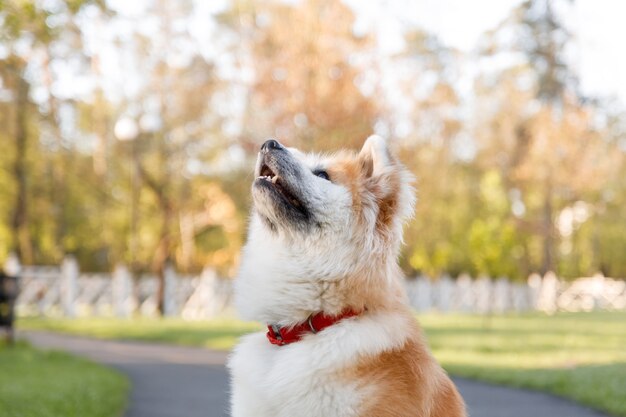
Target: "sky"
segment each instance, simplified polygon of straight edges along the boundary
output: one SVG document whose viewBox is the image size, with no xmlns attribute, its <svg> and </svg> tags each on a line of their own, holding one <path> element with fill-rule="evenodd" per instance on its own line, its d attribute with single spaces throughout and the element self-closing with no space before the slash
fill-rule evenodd
<svg viewBox="0 0 626 417">
<path fill-rule="evenodd" d="M 522 0 L 341 0 L 354 11 L 356 18 L 353 30 L 356 34 L 375 31 L 378 38 L 380 53 L 388 56 L 401 51 L 404 46 L 402 28 L 421 28 L 437 36 L 445 46 L 455 48 L 465 53 L 458 71 L 457 89 L 466 104 L 465 111 L 472 111 L 473 80 L 477 72 L 486 69 L 477 67 L 476 48 L 482 35 L 502 22 Z M 618 98 L 617 109 L 622 109 L 626 103 L 626 55 L 622 44 L 626 37 L 626 26 L 622 22 L 626 12 L 626 1 L 606 0 L 576 0 L 572 10 L 567 14 L 565 23 L 575 35 L 576 53 L 569 59 L 579 76 L 581 93 L 588 97 L 603 98 Z M 87 24 L 88 36 L 92 41 L 87 43 L 101 56 L 104 89 L 112 100 L 121 96 L 131 97 L 139 91 L 144 80 L 132 55 L 121 54 L 114 46 L 114 38 L 129 39 L 132 32 L 138 30 L 160 42 L 156 22 L 145 17 L 144 10 L 151 0 L 108 0 L 109 5 L 128 19 L 119 19 L 105 30 L 97 25 Z M 196 13 L 183 23 L 196 41 L 180 51 L 183 58 L 185 49 L 196 48 L 207 59 L 216 63 L 219 77 L 233 81 L 234 86 L 247 83 L 254 75 L 249 73 L 251 62 L 244 66 L 243 58 L 226 54 L 228 40 L 212 17 L 231 6 L 229 0 L 196 0 Z M 407 120 L 403 108 L 410 109 L 411 103 L 402 102 L 407 99 L 393 93 L 398 83 L 402 82 L 400 69 L 388 65 L 381 81 L 384 89 L 390 93 L 398 121 Z M 244 101 L 246 88 L 233 88 L 229 97 L 220 98 L 222 116 L 237 121 Z M 70 92 L 81 87 L 74 77 L 69 76 L 62 91 Z M 394 134 L 401 137 L 412 129 L 410 124 L 397 122 Z M 385 127 L 376 127 L 377 133 L 386 134 Z M 237 122 L 232 122 L 233 131 L 237 130 Z M 302 0 L 277 0 L 287 2 L 297 2 Z M 186 65 L 183 59 L 179 64 Z"/>
<path fill-rule="evenodd" d="M 410 26 L 420 27 L 434 34 L 447 46 L 456 48 L 466 53 L 470 59 L 482 34 L 495 27 L 506 18 L 514 7 L 520 4 L 522 0 L 344 0 L 356 13 L 355 32 L 375 31 L 378 35 L 381 49 L 390 54 L 398 51 L 404 46 L 400 28 Z M 626 55 L 623 43 L 626 38 L 626 26 L 623 22 L 626 15 L 626 1 L 610 0 L 575 0 L 572 13 L 567 17 L 566 24 L 572 28 L 576 36 L 577 51 L 572 63 L 579 73 L 581 89 L 584 95 L 604 98 L 617 96 L 622 104 L 626 103 Z M 223 10 L 230 5 L 228 0 L 196 0 L 199 11 L 191 29 L 196 36 L 207 38 L 215 28 L 211 27 L 210 16 Z M 109 5 L 140 22 L 147 0 L 108 0 Z M 287 2 L 296 2 L 299 0 L 281 0 Z M 149 21 L 142 25 L 149 28 Z"/>
<path fill-rule="evenodd" d="M 398 32 L 401 22 L 417 25 L 438 36 L 444 44 L 471 54 L 483 33 L 495 27 L 506 18 L 514 7 L 520 4 L 522 0 L 374 0 L 367 1 L 356 0 L 345 0 L 357 13 L 357 30 L 376 30 L 381 39 L 382 47 L 391 52 L 402 46 Z M 584 95 L 607 97 L 615 96 L 626 104 L 626 49 L 623 44 L 626 39 L 626 25 L 624 21 L 626 14 L 626 1 L 608 0 L 575 0 L 572 13 L 565 23 L 572 28 L 576 35 L 577 53 L 572 63 L 577 69 L 581 84 L 581 89 Z"/>
</svg>

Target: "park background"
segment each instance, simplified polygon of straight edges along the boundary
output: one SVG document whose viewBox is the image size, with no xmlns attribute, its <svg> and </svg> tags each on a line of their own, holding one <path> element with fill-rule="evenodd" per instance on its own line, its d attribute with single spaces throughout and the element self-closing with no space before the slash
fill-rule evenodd
<svg viewBox="0 0 626 417">
<path fill-rule="evenodd" d="M 137 283 L 146 275 L 155 276 L 156 311 L 164 311 L 168 267 L 182 276 L 196 276 L 209 267 L 226 280 L 236 275 L 239 253 L 245 237 L 253 162 L 260 144 L 269 137 L 307 151 L 332 151 L 342 148 L 358 149 L 369 134 L 376 133 L 389 138 L 403 163 L 415 174 L 418 202 L 414 219 L 407 225 L 401 265 L 408 276 L 433 280 L 487 276 L 525 285 L 531 275 L 555 274 L 563 282 L 585 277 L 626 278 L 626 57 L 623 53 L 625 7 L 618 2 L 581 0 L 481 1 L 229 0 L 202 1 L 6 0 L 0 4 L 0 265 L 60 265 L 69 258 L 81 272 L 107 273 L 123 264 Z M 423 316 L 435 352 L 449 370 L 475 377 L 559 393 L 619 415 L 626 415 L 626 336 L 623 311 L 551 316 L 535 315 L 496 316 L 489 310 L 486 316 Z M 47 320 L 24 318 L 23 326 L 117 338 L 121 337 L 228 348 L 236 336 L 257 327 L 230 320 L 205 322 L 80 319 Z M 0 353 L 4 365 L 41 354 L 24 345 L 25 352 Z"/>
</svg>

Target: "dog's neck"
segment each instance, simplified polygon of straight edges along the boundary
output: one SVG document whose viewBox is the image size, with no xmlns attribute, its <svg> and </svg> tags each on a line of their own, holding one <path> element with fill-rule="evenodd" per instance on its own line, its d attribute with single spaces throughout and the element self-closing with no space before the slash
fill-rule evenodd
<svg viewBox="0 0 626 417">
<path fill-rule="evenodd" d="M 372 260 L 372 264 L 365 270 L 358 270 L 348 254 L 326 253 L 318 248 L 313 249 L 295 243 L 291 244 L 275 241 L 262 234 L 251 233 L 245 248 L 239 274 L 236 283 L 236 302 L 238 311 L 246 319 L 285 326 L 303 322 L 312 314 L 323 312 L 336 315 L 347 308 L 358 310 L 375 308 L 380 299 L 395 299 L 390 294 L 403 292 L 396 285 L 397 266 L 388 262 Z"/>
<path fill-rule="evenodd" d="M 305 321 L 313 313 L 323 311 L 331 313 L 342 308 L 339 302 L 334 303 L 331 289 L 333 281 L 325 281 L 306 273 L 311 269 L 304 260 L 293 257 L 287 254 L 255 249 L 254 252 L 244 258 L 236 284 L 236 302 L 238 311 L 246 319 L 254 320 L 269 324 L 277 324 L 283 326 L 288 326 Z"/>
<path fill-rule="evenodd" d="M 257 246 L 255 240 L 250 240 L 244 252 L 245 254 L 236 283 L 236 302 L 238 311 L 245 319 L 259 321 L 263 323 L 287 326 L 303 322 L 312 314 L 323 312 L 329 314 L 338 314 L 348 308 L 359 311 L 366 308 L 373 310 L 391 300 L 396 304 L 402 296 L 402 289 L 398 287 L 397 268 L 392 265 L 369 266 L 365 271 L 353 266 L 345 266 L 345 270 L 338 269 L 338 273 L 332 275 L 333 269 L 320 268 L 322 261 L 288 251 L 277 251 L 269 245 L 262 247 Z"/>
</svg>

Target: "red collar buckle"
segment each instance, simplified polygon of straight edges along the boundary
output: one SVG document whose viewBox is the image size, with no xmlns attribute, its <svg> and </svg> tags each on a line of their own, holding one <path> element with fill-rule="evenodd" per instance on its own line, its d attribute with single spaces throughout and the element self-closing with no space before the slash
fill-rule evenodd
<svg viewBox="0 0 626 417">
<path fill-rule="evenodd" d="M 324 329 L 333 325 L 344 319 L 359 315 L 361 313 L 350 309 L 334 316 L 329 316 L 322 312 L 310 315 L 307 320 L 292 327 L 283 327 L 273 324 L 268 326 L 267 337 L 271 344 L 281 346 L 299 341 L 308 333 L 316 334 Z"/>
</svg>

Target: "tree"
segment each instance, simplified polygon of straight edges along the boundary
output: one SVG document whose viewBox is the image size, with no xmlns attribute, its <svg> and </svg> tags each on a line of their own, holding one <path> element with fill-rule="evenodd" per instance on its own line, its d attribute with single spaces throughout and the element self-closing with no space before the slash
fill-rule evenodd
<svg viewBox="0 0 626 417">
<path fill-rule="evenodd" d="M 371 47 L 371 38 L 354 36 L 352 29 L 354 18 L 349 8 L 340 2 L 324 0 L 307 0 L 291 4 L 280 2 L 236 2 L 232 10 L 222 18 L 242 39 L 236 46 L 243 68 L 253 74 L 249 84 L 242 138 L 244 143 L 254 143 L 255 149 L 265 138 L 276 137 L 289 145 L 318 150 L 338 148 L 342 146 L 357 147 L 372 131 L 378 110 L 372 97 L 368 97 L 357 87 L 359 74 L 363 71 L 352 62 Z M 247 22 L 244 28 L 238 22 Z"/>
<path fill-rule="evenodd" d="M 235 233 L 240 234 L 239 223 L 234 218 L 236 214 L 230 197 L 221 190 L 220 182 L 210 178 L 204 171 L 211 171 L 213 159 L 218 160 L 226 151 L 218 146 L 225 142 L 219 130 L 222 120 L 214 106 L 214 98 L 221 87 L 213 63 L 202 56 L 196 39 L 191 38 L 188 32 L 172 25 L 172 21 L 190 19 L 195 6 L 190 2 L 173 3 L 155 0 L 145 12 L 155 18 L 159 26 L 159 32 L 148 37 L 137 30 L 128 46 L 137 57 L 140 66 L 128 69 L 145 75 L 136 94 L 126 99 L 124 117 L 135 120 L 140 131 L 133 142 L 132 170 L 136 170 L 139 181 L 139 212 L 137 270 L 151 269 L 159 279 L 157 298 L 159 312 L 163 312 L 165 270 L 168 264 L 176 262 L 182 269 L 200 269 L 203 265 L 198 257 L 194 257 L 197 237 L 210 228 L 219 228 L 232 238 Z M 230 249 L 228 261 L 232 264 L 236 249 Z M 234 238 L 223 244 L 237 243 L 238 239 Z M 225 211 L 221 214 L 216 205 Z"/>
<path fill-rule="evenodd" d="M 557 5 L 564 9 L 569 2 L 558 2 L 546 0 L 533 0 L 522 3 L 506 21 L 486 37 L 482 50 L 485 60 L 507 57 L 513 64 L 498 72 L 482 75 L 477 81 L 477 93 L 483 104 L 476 117 L 480 120 L 476 136 L 481 138 L 482 151 L 480 157 L 483 164 L 499 166 L 513 204 L 517 205 L 516 222 L 520 236 L 527 235 L 523 246 L 528 267 L 543 273 L 558 268 L 556 221 L 560 212 L 595 190 L 602 189 L 616 168 L 615 148 L 604 129 L 593 122 L 601 110 L 578 94 L 576 75 L 568 64 L 565 54 L 570 43 L 570 34 L 557 12 Z M 504 36 L 512 32 L 515 36 Z"/>
<path fill-rule="evenodd" d="M 99 1 L 64 1 L 51 4 L 35 1 L 9 1 L 0 3 L 0 41 L 8 50 L 8 56 L 0 62 L 0 76 L 12 100 L 4 105 L 7 117 L 5 134 L 12 138 L 13 162 L 10 170 L 15 184 L 11 225 L 13 248 L 24 263 L 32 263 L 40 254 L 40 245 L 34 241 L 42 238 L 41 234 L 34 235 L 33 231 L 37 226 L 33 210 L 36 206 L 33 202 L 39 194 L 35 189 L 35 171 L 44 160 L 39 150 L 42 145 L 40 138 L 46 128 L 51 128 L 57 141 L 61 141 L 56 101 L 51 86 L 50 62 L 54 59 L 52 46 L 63 37 L 76 35 L 76 27 L 70 24 L 63 26 L 59 22 L 69 23 L 87 5 L 103 6 Z M 59 176 L 58 164 L 53 164 L 56 179 L 53 183 L 57 188 L 66 182 Z M 59 231 L 56 235 L 57 246 L 63 233 L 63 217 L 56 217 Z M 33 99 L 34 88 L 39 88 L 39 97 L 46 95 L 47 99 Z M 61 216 L 62 210 L 56 209 L 54 213 Z M 51 17 L 56 17 L 56 24 L 52 23 Z M 62 201 L 62 195 L 56 195 Z"/>
</svg>

